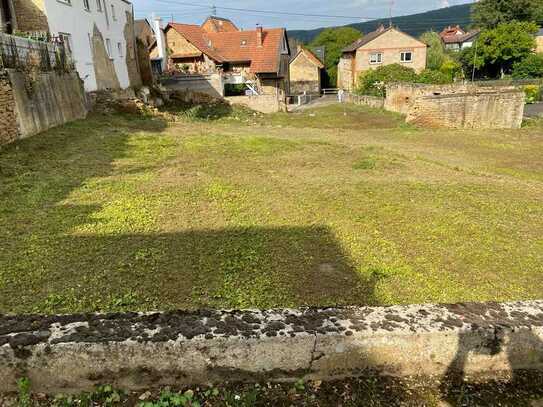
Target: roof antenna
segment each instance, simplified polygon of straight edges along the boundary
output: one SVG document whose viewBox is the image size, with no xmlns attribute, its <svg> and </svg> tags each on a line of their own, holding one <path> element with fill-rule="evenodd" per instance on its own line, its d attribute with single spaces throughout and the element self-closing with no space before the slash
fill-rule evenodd
<svg viewBox="0 0 543 407">
<path fill-rule="evenodd" d="M 211 10 L 212 14 L 210 15 L 215 16 L 217 15 L 217 7 L 214 5 L 212 5 Z"/>
<path fill-rule="evenodd" d="M 395 0 L 390 0 L 389 7 L 389 27 L 392 27 L 392 16 L 393 8 L 395 4 Z"/>
</svg>

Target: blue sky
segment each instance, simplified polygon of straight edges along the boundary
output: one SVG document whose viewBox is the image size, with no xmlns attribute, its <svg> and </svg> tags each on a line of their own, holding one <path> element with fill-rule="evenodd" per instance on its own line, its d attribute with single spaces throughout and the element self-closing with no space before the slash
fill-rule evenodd
<svg viewBox="0 0 543 407">
<path fill-rule="evenodd" d="M 217 8 L 217 15 L 232 19 L 240 28 L 251 29 L 258 23 L 268 27 L 285 27 L 289 29 L 308 29 L 328 26 L 343 25 L 351 23 L 365 21 L 369 18 L 387 17 L 389 13 L 389 3 L 394 1 L 393 12 L 395 16 L 416 13 L 448 6 L 469 3 L 474 0 L 325 0 L 175 0 L 133 0 L 136 14 L 136 18 L 143 18 L 155 12 L 169 22 L 173 16 L 174 21 L 179 22 L 200 24 L 211 12 L 213 3 Z M 314 16 L 310 17 L 281 15 L 251 11 L 238 11 L 221 9 L 221 7 L 277 12 L 285 12 L 331 16 L 342 16 L 347 18 L 328 18 Z"/>
</svg>

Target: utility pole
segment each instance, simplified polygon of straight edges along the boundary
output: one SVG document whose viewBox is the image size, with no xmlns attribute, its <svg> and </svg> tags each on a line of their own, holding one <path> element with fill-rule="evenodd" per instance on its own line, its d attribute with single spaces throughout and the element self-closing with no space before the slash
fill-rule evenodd
<svg viewBox="0 0 543 407">
<path fill-rule="evenodd" d="M 472 77 L 472 82 L 476 81 L 475 80 L 476 66 L 477 55 L 478 47 L 478 42 L 476 38 L 475 43 L 475 48 L 473 64 Z"/>
<path fill-rule="evenodd" d="M 211 8 L 211 14 L 212 16 L 216 16 L 217 14 L 217 7 L 213 4 Z"/>
</svg>

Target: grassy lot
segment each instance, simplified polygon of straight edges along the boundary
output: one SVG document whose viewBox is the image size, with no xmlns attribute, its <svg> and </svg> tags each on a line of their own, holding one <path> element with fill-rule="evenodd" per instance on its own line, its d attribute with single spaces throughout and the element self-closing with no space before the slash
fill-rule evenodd
<svg viewBox="0 0 543 407">
<path fill-rule="evenodd" d="M 399 116 L 365 108 L 336 106 L 294 115 L 279 114 L 266 117 L 236 110 L 216 113 L 198 109 L 182 113 L 178 122 L 124 115 L 92 117 L 6 147 L 0 153 L 0 312 L 59 312 L 212 307 L 253 307 L 512 300 L 543 298 L 543 128 L 536 124 L 519 131 L 460 131 L 415 129 L 405 125 Z"/>
</svg>

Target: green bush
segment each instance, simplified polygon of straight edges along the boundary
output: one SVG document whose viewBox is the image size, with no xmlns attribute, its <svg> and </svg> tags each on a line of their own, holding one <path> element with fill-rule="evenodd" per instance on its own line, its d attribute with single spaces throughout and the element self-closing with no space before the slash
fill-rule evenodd
<svg viewBox="0 0 543 407">
<path fill-rule="evenodd" d="M 526 97 L 526 103 L 531 104 L 536 102 L 541 101 L 541 87 L 537 85 L 527 85 L 523 87 Z"/>
<path fill-rule="evenodd" d="M 437 70 L 426 69 L 419 74 L 418 79 L 418 83 L 433 84 L 446 84 L 452 82 L 452 77 L 447 74 Z"/>
<path fill-rule="evenodd" d="M 367 71 L 360 76 L 359 83 L 356 93 L 366 95 L 385 96 L 386 88 L 387 84 L 395 82 L 409 82 L 413 83 L 417 81 L 418 76 L 414 70 L 399 64 L 392 64 L 390 65 L 382 66 L 374 70 Z"/>
<path fill-rule="evenodd" d="M 440 72 L 448 76 L 451 80 L 463 78 L 463 73 L 462 66 L 459 62 L 454 59 L 449 57 L 443 63 L 439 69 Z"/>
<path fill-rule="evenodd" d="M 531 54 L 529 55 L 521 61 L 514 64 L 513 67 L 512 75 L 514 79 L 543 78 L 543 54 L 539 54 Z"/>
</svg>

